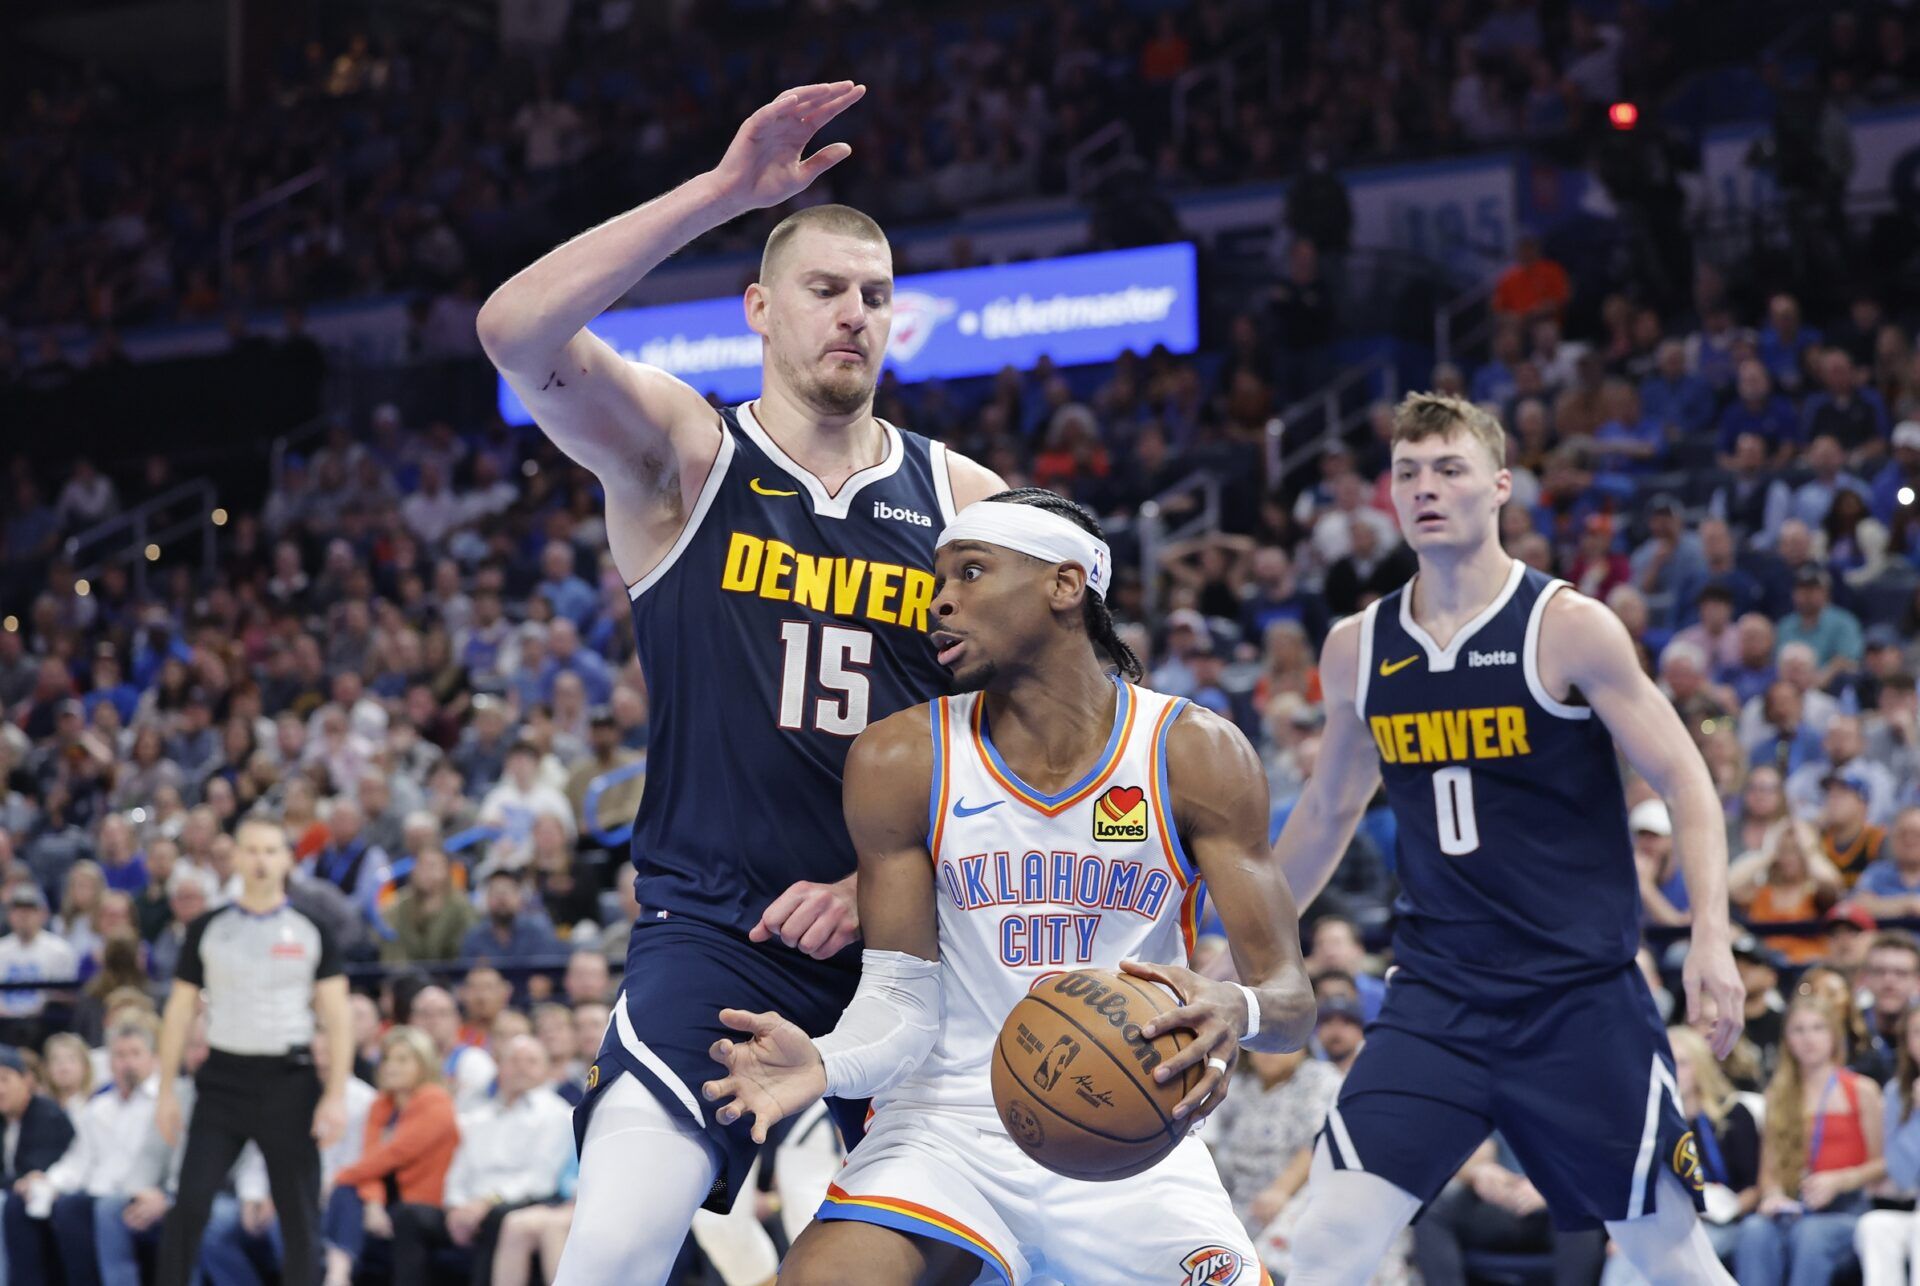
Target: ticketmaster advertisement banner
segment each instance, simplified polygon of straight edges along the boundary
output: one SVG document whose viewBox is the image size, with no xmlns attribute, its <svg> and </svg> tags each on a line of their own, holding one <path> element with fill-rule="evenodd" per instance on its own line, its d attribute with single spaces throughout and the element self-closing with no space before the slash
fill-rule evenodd
<svg viewBox="0 0 1920 1286">
<path fill-rule="evenodd" d="M 1003 265 L 897 277 L 887 364 L 903 382 L 988 375 L 1008 366 L 1027 368 L 1044 355 L 1063 367 L 1109 361 L 1128 349 L 1144 353 L 1158 344 L 1183 355 L 1198 345 L 1198 292 L 1195 250 L 1190 244 L 1176 244 Z M 730 402 L 757 397 L 761 384 L 761 339 L 747 327 L 740 296 L 610 312 L 597 319 L 590 328 L 626 358 L 665 369 L 704 393 L 711 392 Z M 499 385 L 500 414 L 509 423 L 528 424 L 532 417 L 504 379 Z"/>
</svg>

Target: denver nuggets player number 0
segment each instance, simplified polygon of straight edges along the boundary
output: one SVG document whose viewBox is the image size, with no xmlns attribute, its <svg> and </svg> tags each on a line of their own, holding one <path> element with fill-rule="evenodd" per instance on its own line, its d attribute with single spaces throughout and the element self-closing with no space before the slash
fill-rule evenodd
<svg viewBox="0 0 1920 1286">
<path fill-rule="evenodd" d="M 1329 720 L 1317 770 L 1274 848 L 1302 902 L 1319 893 L 1381 780 L 1399 828 L 1399 901 L 1387 998 L 1317 1143 L 1289 1286 L 1365 1283 L 1395 1236 L 1493 1129 L 1502 1132 L 1561 1227 L 1606 1225 L 1621 1252 L 1651 1282 L 1729 1282 L 1694 1214 L 1700 1190 L 1664 1027 L 1635 964 L 1640 907 L 1617 752 L 1670 802 L 1695 917 L 1686 969 L 1689 1014 L 1724 1056 L 1741 1030 L 1743 995 L 1728 943 L 1725 835 L 1711 778 L 1673 708 L 1641 671 L 1625 630 L 1608 609 L 1506 556 L 1497 542 L 1497 518 L 1510 493 L 1501 426 L 1469 402 L 1415 394 L 1397 410 L 1392 449 L 1392 495 L 1405 537 L 1420 559 L 1415 579 L 1333 630 L 1322 660 Z"/>
<path fill-rule="evenodd" d="M 488 352 L 551 438 L 604 485 L 611 552 L 631 588 L 636 644 L 653 703 L 650 770 L 632 841 L 639 904 L 620 996 L 575 1122 L 583 1137 L 577 1211 L 556 1279 L 563 1286 L 664 1282 L 697 1208 L 729 1206 L 758 1147 L 744 1123 L 720 1123 L 697 1097 L 724 1006 L 779 1009 L 816 1034 L 831 1028 L 859 982 L 854 852 L 840 808 L 842 766 L 852 741 L 873 721 L 926 700 L 945 685 L 926 641 L 935 534 L 963 505 L 1004 486 L 991 472 L 872 415 L 873 392 L 888 343 L 894 274 L 884 233 L 867 217 L 843 206 L 812 206 L 776 226 L 743 305 L 765 353 L 761 398 L 720 412 L 666 371 L 627 361 L 584 327 L 653 267 L 692 238 L 749 210 L 783 203 L 851 151 L 840 142 L 803 156 L 814 133 L 861 97 L 862 87 L 845 82 L 795 89 L 747 119 L 717 169 L 556 249 L 502 286 L 482 310 L 478 328 Z"/>
</svg>

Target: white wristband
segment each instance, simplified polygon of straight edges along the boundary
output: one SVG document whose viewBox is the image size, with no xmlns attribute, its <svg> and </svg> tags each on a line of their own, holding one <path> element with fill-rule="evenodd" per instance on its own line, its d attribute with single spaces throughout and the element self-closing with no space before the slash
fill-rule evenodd
<svg viewBox="0 0 1920 1286">
<path fill-rule="evenodd" d="M 1261 1013 L 1258 995 L 1254 989 L 1243 984 L 1236 984 L 1245 995 L 1248 1009 L 1248 1019 L 1246 1029 L 1239 1039 L 1242 1043 L 1253 1040 L 1258 1035 L 1261 1024 Z"/>
</svg>

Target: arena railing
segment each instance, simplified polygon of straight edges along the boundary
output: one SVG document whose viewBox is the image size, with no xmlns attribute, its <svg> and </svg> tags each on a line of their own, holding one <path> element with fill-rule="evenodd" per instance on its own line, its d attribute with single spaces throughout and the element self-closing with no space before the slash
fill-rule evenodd
<svg viewBox="0 0 1920 1286">
<path fill-rule="evenodd" d="M 1176 542 L 1217 531 L 1220 523 L 1221 481 L 1210 471 L 1198 470 L 1140 505 L 1136 527 L 1141 565 L 1144 615 L 1151 620 L 1159 615 L 1160 556 L 1165 548 Z M 1168 509 L 1174 501 L 1197 494 L 1200 502 L 1198 511 L 1185 521 L 1176 523 Z"/>
<path fill-rule="evenodd" d="M 175 542 L 197 538 L 202 574 L 211 573 L 217 559 L 217 530 L 227 522 L 227 511 L 220 506 L 217 492 L 209 480 L 195 478 L 69 537 L 63 547 L 67 560 L 76 566 L 76 576 L 84 586 L 108 567 L 131 563 L 133 589 L 140 598 L 147 596 L 147 567 L 161 559 Z"/>
<path fill-rule="evenodd" d="M 1290 472 L 1314 458 L 1327 443 L 1342 439 L 1366 414 L 1368 405 L 1377 398 L 1393 399 L 1397 393 L 1398 373 L 1393 361 L 1385 355 L 1378 355 L 1349 367 L 1317 391 L 1287 407 L 1267 422 L 1265 433 L 1268 486 L 1278 486 Z"/>
<path fill-rule="evenodd" d="M 1492 310 L 1487 306 L 1499 280 L 1497 276 L 1488 277 L 1460 292 L 1437 310 L 1434 317 L 1434 348 L 1436 365 L 1457 361 L 1456 353 L 1476 352 L 1492 335 L 1494 324 Z M 1464 325 L 1468 316 L 1478 310 L 1483 314 L 1470 326 Z"/>
</svg>

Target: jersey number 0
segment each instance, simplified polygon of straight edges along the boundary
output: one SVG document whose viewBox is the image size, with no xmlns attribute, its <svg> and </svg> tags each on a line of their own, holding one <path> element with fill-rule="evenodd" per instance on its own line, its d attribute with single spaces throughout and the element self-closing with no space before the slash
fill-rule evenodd
<svg viewBox="0 0 1920 1286">
<path fill-rule="evenodd" d="M 1463 765 L 1437 770 L 1433 775 L 1436 803 L 1438 840 L 1442 852 L 1450 856 L 1462 856 L 1476 851 L 1480 844 L 1475 811 L 1471 770 Z"/>
<path fill-rule="evenodd" d="M 786 621 L 780 627 L 782 658 L 778 724 L 785 731 L 804 731 L 809 728 L 844 737 L 858 736 L 868 724 L 870 704 L 870 684 L 864 668 L 871 663 L 874 639 L 870 631 L 838 625 L 818 626 L 818 686 L 830 695 L 814 699 L 808 722 L 809 653 L 813 651 L 814 626 L 804 621 Z"/>
</svg>

